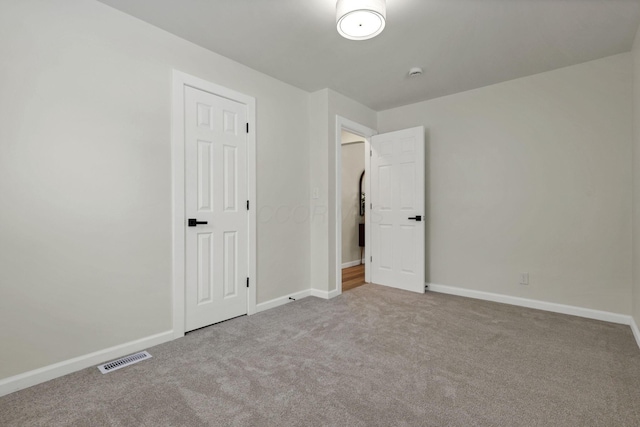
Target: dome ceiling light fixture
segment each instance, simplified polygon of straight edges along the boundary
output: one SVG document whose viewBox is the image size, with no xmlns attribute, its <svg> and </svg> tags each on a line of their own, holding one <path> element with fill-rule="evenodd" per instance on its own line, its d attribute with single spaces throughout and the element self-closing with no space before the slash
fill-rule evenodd
<svg viewBox="0 0 640 427">
<path fill-rule="evenodd" d="M 385 0 L 337 0 L 336 11 L 337 31 L 344 37 L 351 40 L 365 40 L 370 39 L 380 34 L 385 27 L 386 15 L 386 4 Z"/>
</svg>

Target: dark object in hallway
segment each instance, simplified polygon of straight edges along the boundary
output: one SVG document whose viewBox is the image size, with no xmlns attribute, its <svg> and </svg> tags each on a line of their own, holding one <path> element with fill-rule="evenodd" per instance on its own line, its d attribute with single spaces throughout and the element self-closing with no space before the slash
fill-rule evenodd
<svg viewBox="0 0 640 427">
<path fill-rule="evenodd" d="M 361 217 L 365 215 L 365 195 L 363 192 L 363 180 L 365 173 L 365 171 L 363 171 L 360 177 L 359 184 L 359 203 L 360 209 L 359 213 Z"/>
</svg>

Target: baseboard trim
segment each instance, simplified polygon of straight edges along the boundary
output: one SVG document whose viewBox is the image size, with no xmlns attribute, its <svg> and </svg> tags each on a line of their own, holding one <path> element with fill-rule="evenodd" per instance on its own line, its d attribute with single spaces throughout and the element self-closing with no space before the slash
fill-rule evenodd
<svg viewBox="0 0 640 427">
<path fill-rule="evenodd" d="M 174 336 L 173 330 L 161 333 L 60 362 L 0 380 L 0 397 L 83 369 L 173 340 Z M 547 302 L 444 285 L 434 284 L 427 284 L 427 289 L 433 292 L 454 295 L 548 311 L 615 323 L 629 325 L 636 341 L 640 349 L 640 329 L 635 320 L 631 316 L 561 304 Z M 262 303 L 256 305 L 256 313 L 283 305 L 292 301 L 290 297 L 296 300 L 311 296 L 326 299 L 331 299 L 339 295 L 338 289 L 330 291 L 324 291 L 316 289 L 308 289 Z"/>
<path fill-rule="evenodd" d="M 631 325 L 632 320 L 631 316 L 615 313 L 561 304 L 542 301 L 480 291 L 445 285 L 433 284 L 427 284 L 427 289 L 433 292 L 442 293 L 508 304 L 547 311 L 558 313 L 571 315 L 614 323 L 627 325 Z"/>
<path fill-rule="evenodd" d="M 316 289 L 311 289 L 310 291 L 312 296 L 324 299 L 331 299 L 339 295 L 340 293 L 338 289 L 335 289 L 331 291 L 324 291 Z"/>
<path fill-rule="evenodd" d="M 364 264 L 364 259 L 360 260 L 358 260 L 347 262 L 342 264 L 342 269 L 351 267 L 359 265 Z"/>
<path fill-rule="evenodd" d="M 634 318 L 632 316 L 631 318 L 630 325 L 637 344 L 640 349 L 640 330 Z"/>
<path fill-rule="evenodd" d="M 140 339 L 60 362 L 0 380 L 0 397 L 68 374 L 108 361 L 133 353 L 173 340 L 173 331 L 168 331 Z"/>
<path fill-rule="evenodd" d="M 301 299 L 307 297 L 311 295 L 311 290 L 308 289 L 303 291 L 297 292 L 292 294 L 277 298 L 256 305 L 256 313 L 271 309 L 288 303 L 293 301 L 289 298 L 293 298 L 295 300 Z"/>
</svg>

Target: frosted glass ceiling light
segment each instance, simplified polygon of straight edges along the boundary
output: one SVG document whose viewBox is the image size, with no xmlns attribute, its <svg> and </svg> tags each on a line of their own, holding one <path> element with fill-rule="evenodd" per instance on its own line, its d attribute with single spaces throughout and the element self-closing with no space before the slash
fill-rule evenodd
<svg viewBox="0 0 640 427">
<path fill-rule="evenodd" d="M 343 37 L 353 40 L 364 40 L 372 38 L 376 36 L 382 32 L 385 26 L 386 14 L 386 7 L 385 0 L 338 0 L 336 6 L 337 18 L 337 30 Z"/>
</svg>

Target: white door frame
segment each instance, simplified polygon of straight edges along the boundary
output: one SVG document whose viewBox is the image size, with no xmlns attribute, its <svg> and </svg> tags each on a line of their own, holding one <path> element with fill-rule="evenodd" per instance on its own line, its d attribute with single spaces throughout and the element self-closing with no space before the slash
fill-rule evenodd
<svg viewBox="0 0 640 427">
<path fill-rule="evenodd" d="M 357 123 L 336 114 L 335 156 L 336 174 L 335 200 L 336 242 L 336 287 L 338 296 L 342 293 L 342 139 L 341 134 L 342 130 L 364 137 L 365 165 L 365 197 L 369 198 L 370 184 L 370 155 L 366 155 L 371 151 L 370 138 L 379 132 Z M 365 281 L 370 282 L 370 261 L 371 251 L 370 227 L 365 225 Z M 365 203 L 365 224 L 370 224 L 370 203 Z"/>
<path fill-rule="evenodd" d="M 248 216 L 248 262 L 250 282 L 247 309 L 249 315 L 256 313 L 256 296 L 257 278 L 256 257 L 257 253 L 256 230 L 256 104 L 255 98 L 248 96 L 173 69 L 171 126 L 172 188 L 172 235 L 173 331 L 174 339 L 185 335 L 185 258 L 186 254 L 185 247 L 186 228 L 185 207 L 185 143 L 184 120 L 184 87 L 188 86 L 247 105 L 247 121 L 249 125 L 249 131 L 247 135 L 247 151 L 248 197 L 250 208 Z"/>
</svg>

